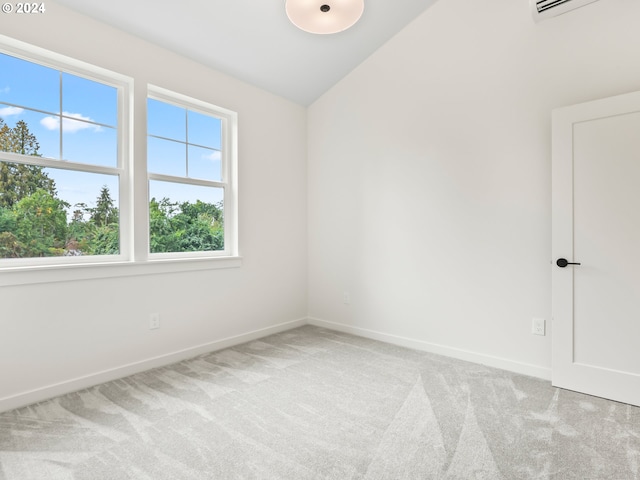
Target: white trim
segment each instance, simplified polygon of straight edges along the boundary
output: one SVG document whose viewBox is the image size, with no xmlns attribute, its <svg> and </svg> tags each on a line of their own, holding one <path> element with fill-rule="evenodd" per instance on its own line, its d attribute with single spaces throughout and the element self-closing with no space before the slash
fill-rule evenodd
<svg viewBox="0 0 640 480">
<path fill-rule="evenodd" d="M 46 400 L 61 395 L 88 388 L 106 382 L 118 379 L 155 368 L 175 363 L 203 354 L 227 348 L 305 325 L 307 320 L 302 318 L 249 332 L 177 351 L 167 354 L 158 356 L 112 369 L 106 370 L 92 374 L 7 397 L 0 398 L 0 412 L 11 410 Z"/>
<path fill-rule="evenodd" d="M 498 357 L 423 341 L 344 324 L 310 317 L 307 321 L 308 324 L 355 335 L 409 348 L 454 358 L 505 370 L 546 380 L 551 380 L 551 369 Z"/>
<path fill-rule="evenodd" d="M 135 238 L 133 234 L 134 210 L 133 184 L 134 180 L 132 165 L 135 157 L 132 150 L 134 141 L 133 112 L 134 79 L 130 79 L 122 88 L 118 88 L 117 93 L 118 111 L 117 152 L 119 176 L 118 180 L 119 190 L 119 202 L 118 206 L 119 218 L 119 254 L 129 260 L 133 260 L 134 247 L 133 242 Z"/>
<path fill-rule="evenodd" d="M 13 163 L 17 163 L 25 165 L 33 165 L 47 168 L 60 169 L 107 175 L 117 176 L 121 175 L 124 170 L 117 167 L 112 167 L 88 164 L 74 161 L 56 159 L 48 157 L 39 157 L 23 155 L 9 152 L 2 151 L 0 154 L 0 161 Z"/>
<path fill-rule="evenodd" d="M 467 361 L 547 380 L 551 380 L 551 369 L 446 346 L 431 343 L 344 324 L 310 317 L 287 322 L 188 348 L 107 370 L 6 397 L 0 399 L 0 412 L 8 411 L 76 391 L 145 371 L 150 369 L 168 365 L 206 353 L 220 350 L 302 326 L 311 325 L 405 347 Z"/>
<path fill-rule="evenodd" d="M 238 113 L 204 101 L 150 84 L 147 84 L 147 98 L 172 105 L 183 109 L 219 119 L 221 123 L 221 142 L 220 149 L 213 149 L 221 152 L 221 181 L 214 181 L 154 173 L 147 168 L 147 182 L 152 180 L 167 182 L 210 187 L 223 189 L 224 239 L 224 250 L 197 252 L 201 255 L 218 256 L 238 256 L 238 197 L 237 168 L 238 158 L 237 141 Z M 148 250 L 148 258 L 179 258 L 183 256 L 192 255 L 196 252 L 165 252 L 153 253 Z M 188 143 L 189 133 L 187 124 L 185 142 L 174 140 L 179 143 L 183 143 L 187 146 L 196 144 Z M 162 138 L 154 135 L 150 135 L 147 130 L 146 137 Z M 188 155 L 187 157 L 187 173 L 188 171 Z"/>
<path fill-rule="evenodd" d="M 234 256 L 214 257 L 210 256 L 197 258 L 193 257 L 151 260 L 136 262 L 121 261 L 117 262 L 59 264 L 9 267 L 0 269 L 0 287 L 31 284 L 36 284 L 121 277 L 158 274 L 166 274 L 189 271 L 235 268 L 241 267 L 243 262 L 242 257 Z M 82 257 L 88 259 L 92 257 Z"/>
<path fill-rule="evenodd" d="M 134 85 L 134 80 L 130 77 L 81 61 L 0 35 L 0 52 L 28 62 L 60 72 L 59 84 L 60 92 L 60 112 L 50 114 L 60 118 L 59 139 L 60 158 L 35 157 L 0 151 L 0 161 L 94 174 L 109 175 L 118 178 L 118 197 L 120 248 L 119 254 L 104 256 L 63 257 L 63 256 L 10 259 L 0 258 L 0 286 L 13 283 L 4 283 L 6 278 L 16 278 L 11 272 L 21 266 L 27 271 L 37 267 L 64 267 L 89 264 L 96 265 L 102 262 L 106 264 L 126 261 L 130 259 L 132 254 L 132 227 L 133 223 L 131 186 L 133 181 L 131 166 L 132 162 L 131 145 L 133 137 L 131 103 Z M 107 166 L 64 160 L 62 156 L 62 119 L 71 117 L 65 116 L 62 110 L 62 83 L 61 76 L 63 72 L 115 88 L 117 92 L 117 125 L 107 125 L 96 122 L 85 122 L 94 125 L 102 125 L 115 130 L 117 141 L 117 160 L 115 166 Z M 43 111 L 25 106 L 20 108 L 30 111 Z M 21 283 L 43 283 L 37 281 Z M 8 271 L 10 276 L 4 275 Z"/>
<path fill-rule="evenodd" d="M 95 81 L 106 84 L 113 87 L 117 87 L 122 83 L 128 84 L 132 81 L 131 77 L 64 55 L 0 34 L 0 52 L 8 54 L 24 60 L 57 70 L 61 70 L 61 65 L 71 73 L 89 80 Z"/>
<path fill-rule="evenodd" d="M 224 189 L 228 184 L 221 182 L 208 180 L 195 178 L 172 176 L 174 175 L 158 174 L 149 172 L 148 176 L 149 180 L 160 181 L 168 183 L 178 183 L 188 185 L 203 186 Z"/>
<path fill-rule="evenodd" d="M 589 282 L 615 282 L 619 272 L 609 271 L 605 281 L 603 257 L 587 257 L 578 258 L 574 256 L 576 240 L 580 243 L 580 237 L 589 239 L 589 244 L 595 240 L 582 222 L 576 223 L 576 207 L 587 192 L 591 195 L 604 195 L 600 189 L 590 186 L 591 176 L 576 185 L 580 179 L 573 170 L 587 172 L 584 162 L 589 162 L 582 152 L 581 136 L 577 135 L 576 128 L 580 124 L 605 120 L 640 113 L 640 91 L 637 91 L 559 108 L 552 111 L 552 175 L 551 179 L 552 219 L 551 228 L 552 236 L 551 299 L 553 326 L 552 346 L 552 386 L 640 406 L 640 375 L 631 371 L 614 370 L 600 365 L 590 365 L 576 361 L 576 340 L 591 335 L 597 335 L 594 330 L 587 328 L 578 335 L 576 328 L 584 319 L 576 305 L 579 287 L 575 278 L 589 278 Z M 572 262 L 583 262 L 577 271 L 572 268 L 558 268 L 554 262 L 559 258 L 565 258 Z M 607 329 L 615 329 L 619 324 L 615 312 L 604 312 L 609 315 Z M 619 233 L 612 226 L 607 233 L 612 238 Z M 625 198 L 625 204 L 634 204 L 633 198 Z M 599 252 L 609 246 L 597 244 Z M 582 348 L 589 350 L 587 339 Z M 611 153 L 611 143 L 606 143 L 606 147 Z M 619 219 L 625 218 L 624 214 L 617 212 Z M 632 319 L 632 312 L 624 312 Z M 621 225 L 622 220 L 618 220 L 615 225 Z M 614 168 L 623 168 L 618 163 Z M 623 248 L 621 244 L 615 248 Z M 606 355 L 598 357 L 606 359 Z"/>
<path fill-rule="evenodd" d="M 2 160 L 59 169 L 117 176 L 119 181 L 120 253 L 116 255 L 101 256 L 0 259 L 0 286 L 113 277 L 241 266 L 238 242 L 238 133 L 238 114 L 230 110 L 156 86 L 144 84 L 127 76 L 4 36 L 0 34 L 0 52 L 59 71 L 65 72 L 114 87 L 118 92 L 118 122 L 116 126 L 118 139 L 118 166 L 112 167 L 41 157 L 27 157 L 2 151 Z M 193 179 L 179 179 L 169 176 L 148 174 L 146 166 L 147 112 L 146 103 L 149 96 L 190 110 L 219 118 L 222 126 L 222 182 Z M 196 252 L 149 253 L 149 204 L 148 179 L 223 188 L 224 208 L 224 251 Z M 38 111 L 25 106 L 25 110 Z"/>
<path fill-rule="evenodd" d="M 195 111 L 204 115 L 214 115 L 231 119 L 237 117 L 237 113 L 231 110 L 182 94 L 151 84 L 147 84 L 148 97 L 157 100 L 173 105 L 180 108 L 186 108 L 190 110 Z"/>
</svg>

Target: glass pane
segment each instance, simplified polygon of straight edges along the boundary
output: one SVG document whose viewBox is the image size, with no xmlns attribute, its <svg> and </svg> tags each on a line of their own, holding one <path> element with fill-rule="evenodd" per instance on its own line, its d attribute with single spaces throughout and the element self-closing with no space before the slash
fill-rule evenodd
<svg viewBox="0 0 640 480">
<path fill-rule="evenodd" d="M 191 111 L 188 111 L 188 143 L 221 150 L 221 119 Z"/>
<path fill-rule="evenodd" d="M 148 170 L 153 173 L 171 175 L 183 177 L 186 176 L 186 148 L 185 144 L 172 141 L 148 137 L 147 153 L 148 163 Z"/>
<path fill-rule="evenodd" d="M 63 118 L 63 159 L 95 165 L 99 165 L 113 167 L 117 167 L 117 133 L 115 128 L 103 127 L 93 124 L 70 119 L 68 118 Z"/>
<path fill-rule="evenodd" d="M 221 181 L 221 153 L 219 150 L 207 149 L 189 145 L 188 156 L 188 176 L 191 178 L 196 178 L 215 181 Z"/>
<path fill-rule="evenodd" d="M 150 201 L 150 253 L 175 252 L 214 251 L 224 250 L 224 233 L 223 204 L 224 190 L 220 188 L 198 186 L 156 181 L 149 181 Z"/>
<path fill-rule="evenodd" d="M 59 136 L 59 117 L 46 115 L 26 109 L 11 107 L 0 104 L 0 129 L 3 122 L 5 127 L 0 134 L 0 150 L 29 155 L 34 155 L 56 159 L 60 159 Z"/>
<path fill-rule="evenodd" d="M 70 116 L 79 118 L 111 126 L 116 126 L 117 122 L 117 89 L 107 85 L 66 73 L 62 74 L 62 89 L 63 93 L 62 106 L 64 114 Z"/>
<path fill-rule="evenodd" d="M 25 107 L 33 108 L 53 113 L 59 113 L 60 103 L 60 72 L 56 70 L 4 54 L 0 54 L 0 102 L 6 102 Z"/>
<path fill-rule="evenodd" d="M 0 162 L 0 258 L 23 258 L 59 256 L 104 255 L 119 253 L 119 217 L 118 176 L 106 175 Z M 12 183 L 2 182 L 2 178 L 12 178 Z"/>
<path fill-rule="evenodd" d="M 186 142 L 186 109 L 148 98 L 147 108 L 148 124 L 148 135 L 154 135 Z"/>
</svg>

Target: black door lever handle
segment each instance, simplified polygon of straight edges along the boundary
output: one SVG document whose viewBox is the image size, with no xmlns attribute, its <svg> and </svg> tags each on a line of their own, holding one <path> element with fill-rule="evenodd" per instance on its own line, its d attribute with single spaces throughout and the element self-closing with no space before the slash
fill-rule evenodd
<svg viewBox="0 0 640 480">
<path fill-rule="evenodd" d="M 577 262 L 570 262 L 568 261 L 564 258 L 560 258 L 556 261 L 556 265 L 559 267 L 564 268 L 569 265 L 581 265 L 581 263 Z"/>
</svg>

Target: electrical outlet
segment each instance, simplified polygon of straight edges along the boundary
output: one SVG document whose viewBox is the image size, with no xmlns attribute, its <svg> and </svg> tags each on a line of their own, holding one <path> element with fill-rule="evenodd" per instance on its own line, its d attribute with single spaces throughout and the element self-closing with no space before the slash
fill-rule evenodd
<svg viewBox="0 0 640 480">
<path fill-rule="evenodd" d="M 150 313 L 149 325 L 149 329 L 156 329 L 160 328 L 160 317 L 159 313 L 152 313 L 151 315 Z"/>
<path fill-rule="evenodd" d="M 545 334 L 545 319 L 543 318 L 533 318 L 532 321 L 532 334 L 544 336 Z"/>
<path fill-rule="evenodd" d="M 351 304 L 350 303 L 350 296 L 349 292 L 343 292 L 343 303 L 347 305 Z"/>
</svg>

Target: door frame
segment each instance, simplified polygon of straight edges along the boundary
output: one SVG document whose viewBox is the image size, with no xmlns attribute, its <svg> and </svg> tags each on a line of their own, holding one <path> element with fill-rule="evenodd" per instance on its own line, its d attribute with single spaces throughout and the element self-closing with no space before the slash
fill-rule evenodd
<svg viewBox="0 0 640 480">
<path fill-rule="evenodd" d="M 573 213 L 573 160 L 574 124 L 604 118 L 640 112 L 640 91 L 556 109 L 552 113 L 552 258 L 551 266 L 552 302 L 552 385 L 630 404 L 639 405 L 640 376 L 634 376 L 633 381 L 629 381 L 629 373 L 579 364 L 574 361 L 574 277 L 575 267 L 560 268 L 556 264 L 557 259 L 564 258 L 571 262 L 588 262 L 588 259 L 576 259 L 573 255 L 573 236 L 574 232 Z"/>
</svg>

